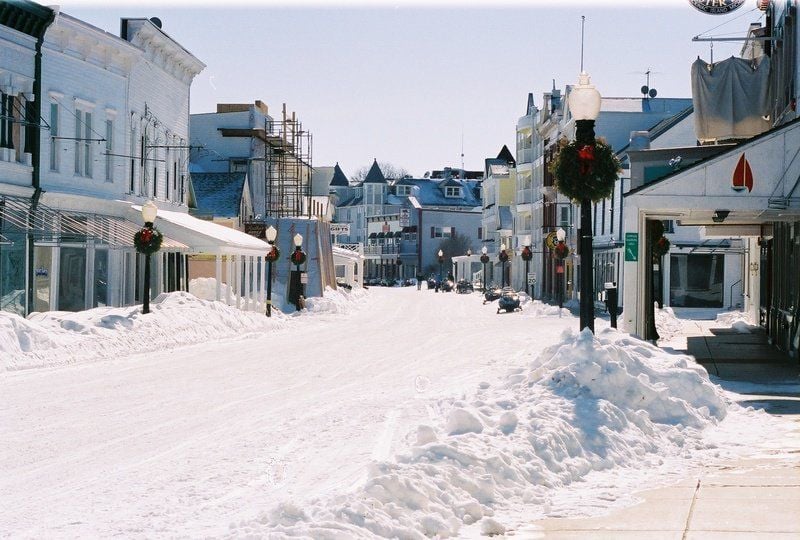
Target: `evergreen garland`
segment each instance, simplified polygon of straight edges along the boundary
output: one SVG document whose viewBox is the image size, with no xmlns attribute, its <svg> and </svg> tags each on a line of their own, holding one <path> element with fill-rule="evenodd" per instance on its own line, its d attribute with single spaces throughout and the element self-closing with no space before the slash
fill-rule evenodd
<svg viewBox="0 0 800 540">
<path fill-rule="evenodd" d="M 273 263 L 279 259 L 280 253 L 279 249 L 273 244 L 270 251 L 267 253 L 266 258 L 267 261 Z"/>
<path fill-rule="evenodd" d="M 151 255 L 159 250 L 163 241 L 163 235 L 155 228 L 145 226 L 134 234 L 134 244 L 137 252 L 147 255 Z"/>
<path fill-rule="evenodd" d="M 550 170 L 554 176 L 557 190 L 572 200 L 577 201 L 587 199 L 596 202 L 609 197 L 612 192 L 620 170 L 620 162 L 609 145 L 603 139 L 596 139 L 594 145 L 579 143 L 575 140 L 570 142 L 562 138 L 559 143 L 559 150 L 551 165 Z"/>
</svg>

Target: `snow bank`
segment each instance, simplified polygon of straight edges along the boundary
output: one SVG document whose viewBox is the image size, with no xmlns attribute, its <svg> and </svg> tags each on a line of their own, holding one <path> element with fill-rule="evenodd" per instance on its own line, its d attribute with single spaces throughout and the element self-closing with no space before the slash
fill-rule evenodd
<svg viewBox="0 0 800 540">
<path fill-rule="evenodd" d="M 164 293 L 150 303 L 150 314 L 142 315 L 140 306 L 117 308 L 97 308 L 80 312 L 51 312 L 31 314 L 28 319 L 6 312 L 0 312 L 0 371 L 32 368 L 117 358 L 128 355 L 229 338 L 252 336 L 286 326 L 293 319 L 274 309 L 271 319 L 259 312 L 245 312 L 220 302 L 204 300 L 186 292 Z M 352 309 L 368 294 L 361 288 L 350 292 L 327 289 L 324 298 L 309 298 L 307 302 L 308 312 L 342 313 Z M 213 280 L 205 283 L 194 282 L 198 293 L 214 291 Z"/>
<path fill-rule="evenodd" d="M 565 307 L 561 309 L 556 305 L 545 304 L 538 300 L 527 301 L 522 303 L 524 316 L 536 318 L 545 317 L 572 317 L 571 312 Z"/>
<path fill-rule="evenodd" d="M 656 304 L 654 308 L 656 326 L 660 339 L 664 341 L 669 340 L 678 335 L 682 332 L 683 324 L 680 319 L 676 317 L 671 307 L 664 307 L 663 309 L 659 309 Z"/>
<path fill-rule="evenodd" d="M 716 318 L 716 322 L 729 326 L 739 333 L 749 333 L 756 328 L 753 324 L 749 314 L 739 311 L 734 311 L 717 314 Z"/>
<path fill-rule="evenodd" d="M 588 330 L 578 335 L 566 330 L 560 343 L 543 351 L 527 368 L 518 368 L 509 373 L 499 386 L 481 383 L 473 397 L 438 404 L 445 411 L 437 426 L 419 426 L 408 440 L 417 442 L 391 462 L 375 462 L 361 491 L 335 500 L 316 500 L 301 509 L 288 502 L 255 521 L 232 525 L 233 535 L 270 533 L 270 537 L 303 535 L 318 538 L 398 537 L 408 539 L 457 536 L 462 527 L 475 524 L 483 534 L 501 534 L 507 529 L 496 511 L 525 504 L 527 520 L 536 507 L 542 513 L 551 491 L 583 480 L 588 473 L 619 468 L 649 470 L 670 456 L 691 460 L 697 450 L 709 446 L 702 439 L 704 430 L 721 422 L 728 410 L 721 390 L 709 381 L 707 373 L 689 357 L 668 354 L 650 345 L 609 328 L 595 338 Z"/>
</svg>

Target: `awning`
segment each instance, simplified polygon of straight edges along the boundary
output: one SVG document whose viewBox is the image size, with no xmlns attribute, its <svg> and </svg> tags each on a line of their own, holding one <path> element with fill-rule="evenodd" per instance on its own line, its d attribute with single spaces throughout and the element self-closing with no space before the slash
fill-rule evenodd
<svg viewBox="0 0 800 540">
<path fill-rule="evenodd" d="M 387 235 L 383 232 L 379 232 L 378 234 L 377 232 L 377 238 L 383 238 Z"/>
<path fill-rule="evenodd" d="M 188 246 L 190 251 L 196 253 L 221 254 L 263 256 L 269 249 L 269 245 L 265 242 L 246 233 L 208 221 L 200 220 L 186 213 L 159 209 L 154 226 L 163 233 L 179 239 Z M 141 206 L 133 205 L 130 210 L 140 216 Z"/>
<path fill-rule="evenodd" d="M 417 226 L 415 225 L 411 226 L 407 226 L 402 228 L 402 233 L 413 233 L 417 232 Z"/>
<path fill-rule="evenodd" d="M 398 238 L 402 237 L 402 232 L 400 231 L 396 231 L 394 234 L 395 237 Z"/>
<path fill-rule="evenodd" d="M 133 236 L 142 227 L 124 218 L 112 216 L 67 210 L 59 210 L 40 203 L 36 207 L 35 211 L 31 212 L 31 199 L 22 197 L 2 196 L 0 200 L 0 221 L 4 222 L 7 233 L 9 224 L 20 232 L 33 235 L 36 240 L 85 242 L 89 240 L 116 248 L 134 248 Z M 175 240 L 168 235 L 164 235 L 161 250 L 182 251 L 187 250 L 188 246 Z"/>
<path fill-rule="evenodd" d="M 370 233 L 368 238 L 372 239 L 377 238 L 377 233 L 373 232 L 374 233 Z"/>
</svg>

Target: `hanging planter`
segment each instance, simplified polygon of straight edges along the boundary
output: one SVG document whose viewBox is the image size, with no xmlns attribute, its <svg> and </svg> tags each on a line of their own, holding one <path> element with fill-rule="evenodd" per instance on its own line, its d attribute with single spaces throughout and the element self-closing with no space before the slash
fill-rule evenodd
<svg viewBox="0 0 800 540">
<path fill-rule="evenodd" d="M 663 235 L 654 242 L 652 247 L 653 255 L 660 258 L 668 253 L 670 248 L 670 241 Z"/>
<path fill-rule="evenodd" d="M 144 227 L 134 234 L 134 244 L 137 252 L 147 255 L 151 255 L 159 250 L 163 241 L 163 235 L 157 229 L 150 227 Z"/>
<path fill-rule="evenodd" d="M 570 251 L 569 247 L 563 242 L 558 242 L 552 251 L 557 259 L 562 260 L 566 258 L 569 255 Z"/>
<path fill-rule="evenodd" d="M 587 145 L 573 141 L 569 142 L 564 138 L 559 143 L 559 150 L 549 169 L 555 177 L 555 184 L 558 191 L 572 200 L 577 201 L 588 199 L 594 202 L 607 198 L 611 195 L 620 170 L 620 162 L 609 145 L 603 139 L 597 139 L 593 145 Z"/>
</svg>

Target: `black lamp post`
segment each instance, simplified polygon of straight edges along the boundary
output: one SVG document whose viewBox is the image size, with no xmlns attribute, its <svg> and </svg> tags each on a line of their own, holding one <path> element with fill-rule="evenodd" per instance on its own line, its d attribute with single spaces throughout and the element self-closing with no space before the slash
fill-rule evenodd
<svg viewBox="0 0 800 540">
<path fill-rule="evenodd" d="M 558 242 L 555 249 L 555 253 L 557 261 L 556 274 L 557 272 L 557 285 L 558 289 L 557 294 L 559 308 L 563 308 L 564 286 L 563 280 L 564 278 L 564 267 L 563 260 L 568 254 L 569 250 L 565 243 L 566 233 L 562 228 L 559 228 L 556 234 Z"/>
<path fill-rule="evenodd" d="M 147 201 L 142 207 L 142 215 L 144 223 L 144 228 L 138 233 L 143 243 L 154 247 L 150 248 L 146 247 L 136 249 L 145 255 L 143 303 L 142 313 L 147 315 L 150 311 L 151 279 L 150 258 L 151 254 L 158 251 L 160 245 L 160 241 L 157 242 L 158 245 L 154 245 L 154 237 L 161 234 L 154 230 L 153 225 L 157 215 L 157 206 L 151 201 Z"/>
<path fill-rule="evenodd" d="M 482 256 L 481 254 L 480 260 L 483 265 L 483 289 L 485 292 L 487 286 L 486 281 L 486 273 L 487 265 L 489 261 L 488 250 L 486 246 L 483 246 L 481 249 Z"/>
<path fill-rule="evenodd" d="M 438 251 L 439 274 L 439 283 L 441 284 L 443 280 L 442 278 L 443 270 L 444 255 L 442 250 L 440 248 Z"/>
<path fill-rule="evenodd" d="M 525 264 L 525 268 L 524 287 L 527 293 L 529 290 L 528 278 L 529 274 L 529 265 L 533 255 L 530 247 L 531 237 L 527 234 L 524 239 L 524 246 L 521 252 L 521 256 Z M 528 294 L 532 298 L 533 294 Z"/>
<path fill-rule="evenodd" d="M 402 280 L 401 267 L 402 269 L 402 261 L 399 256 L 396 260 L 397 276 L 397 278 Z"/>
<path fill-rule="evenodd" d="M 576 122 L 576 130 L 575 139 L 579 147 L 593 149 L 595 145 L 594 123 L 600 112 L 601 98 L 599 93 L 590 82 L 590 76 L 583 70 L 579 76 L 579 83 L 572 88 L 568 100 L 569 108 L 572 116 Z M 590 198 L 581 198 L 580 275 L 581 279 L 580 294 L 580 329 L 588 328 L 594 333 L 593 264 L 591 202 Z"/>
<path fill-rule="evenodd" d="M 295 250 L 290 257 L 291 261 L 296 267 L 295 273 L 296 277 L 297 294 L 295 304 L 297 309 L 301 309 L 302 303 L 299 298 L 304 296 L 304 289 L 300 267 L 306 260 L 306 255 L 302 250 L 302 245 L 303 237 L 298 233 L 294 235 L 293 240 L 295 246 Z"/>
<path fill-rule="evenodd" d="M 272 285 L 272 273 L 273 263 L 279 258 L 279 250 L 274 244 L 277 237 L 277 231 L 274 227 L 270 225 L 265 233 L 267 241 L 271 248 L 266 257 L 268 266 L 267 281 L 266 316 L 271 318 L 271 309 L 272 303 L 271 299 Z"/>
<path fill-rule="evenodd" d="M 501 263 L 501 269 L 502 277 L 501 281 L 502 283 L 502 287 L 506 287 L 506 276 L 505 265 L 509 258 L 508 254 L 506 251 L 506 246 L 503 242 L 501 245 L 501 250 L 499 254 L 499 259 Z"/>
</svg>

